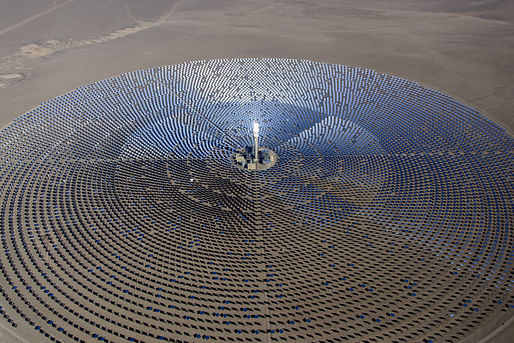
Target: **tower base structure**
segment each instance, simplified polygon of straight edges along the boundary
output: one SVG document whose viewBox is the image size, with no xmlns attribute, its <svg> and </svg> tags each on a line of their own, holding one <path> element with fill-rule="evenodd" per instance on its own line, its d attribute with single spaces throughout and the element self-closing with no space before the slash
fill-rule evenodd
<svg viewBox="0 0 514 343">
<path fill-rule="evenodd" d="M 242 169 L 254 171 L 263 170 L 269 169 L 275 164 L 278 159 L 278 155 L 273 151 L 265 147 L 258 147 L 258 155 L 256 158 L 254 151 L 254 147 L 246 147 L 241 149 L 234 154 L 233 159 L 233 163 L 238 167 Z"/>
</svg>

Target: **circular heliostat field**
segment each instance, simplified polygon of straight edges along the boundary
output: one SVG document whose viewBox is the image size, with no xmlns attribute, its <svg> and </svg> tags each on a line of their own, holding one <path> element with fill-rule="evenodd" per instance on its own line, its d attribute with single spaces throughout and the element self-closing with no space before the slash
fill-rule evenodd
<svg viewBox="0 0 514 343">
<path fill-rule="evenodd" d="M 0 297 L 2 327 L 29 342 L 157 342 L 264 342 L 273 341 L 302 342 L 450 342 L 478 340 L 513 316 L 513 209 L 514 139 L 494 123 L 449 96 L 410 81 L 364 69 L 287 59 L 235 59 L 202 61 L 132 72 L 85 86 L 48 101 L 20 117 L 0 133 L 1 165 L 0 171 L 2 239 Z M 274 165 L 264 170 L 248 170 L 234 164 L 234 155 L 252 145 L 252 122 L 260 123 L 260 145 L 276 153 Z"/>
</svg>

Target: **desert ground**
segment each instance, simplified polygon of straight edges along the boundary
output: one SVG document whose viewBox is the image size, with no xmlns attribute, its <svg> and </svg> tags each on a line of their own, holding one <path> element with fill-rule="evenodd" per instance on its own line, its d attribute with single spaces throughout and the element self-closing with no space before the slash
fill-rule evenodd
<svg viewBox="0 0 514 343">
<path fill-rule="evenodd" d="M 240 57 L 274 57 L 303 59 L 362 67 L 416 81 L 425 86 L 437 89 L 476 109 L 512 134 L 514 129 L 514 1 L 506 0 L 316 0 L 37 0 L 0 0 L 0 127 L 6 126 L 14 119 L 45 101 L 83 85 L 131 71 L 195 60 Z M 511 321 L 508 328 L 488 337 L 490 342 L 510 342 L 514 329 Z M 0 342 L 19 342 L 11 331 L 0 334 Z"/>
</svg>

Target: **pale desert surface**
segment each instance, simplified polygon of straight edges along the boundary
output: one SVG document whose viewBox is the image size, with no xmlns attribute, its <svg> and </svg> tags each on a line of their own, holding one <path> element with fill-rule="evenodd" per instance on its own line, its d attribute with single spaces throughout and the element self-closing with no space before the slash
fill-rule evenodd
<svg viewBox="0 0 514 343">
<path fill-rule="evenodd" d="M 0 0 L 0 127 L 6 126 L 14 119 L 45 101 L 83 85 L 131 71 L 164 65 L 171 65 L 193 60 L 240 57 L 274 57 L 303 59 L 362 67 L 416 81 L 425 86 L 440 90 L 475 108 L 510 132 L 514 133 L 514 2 L 507 0 L 410 0 L 304 0 L 186 0 L 176 1 L 154 0 L 139 1 L 135 0 Z M 511 342 L 514 326 L 511 319 L 508 330 L 498 330 L 498 334 L 489 336 L 489 342 Z M 0 342 L 25 342 L 16 339 L 16 332 L 10 331 L 0 335 Z M 492 330 L 503 323 L 495 323 L 486 330 Z"/>
</svg>

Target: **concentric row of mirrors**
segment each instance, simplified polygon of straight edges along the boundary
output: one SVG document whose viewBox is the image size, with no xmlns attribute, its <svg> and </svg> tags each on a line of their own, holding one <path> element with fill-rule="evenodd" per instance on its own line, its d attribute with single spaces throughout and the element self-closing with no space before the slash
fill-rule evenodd
<svg viewBox="0 0 514 343">
<path fill-rule="evenodd" d="M 201 342 L 205 341 L 242 342 L 286 341 L 291 342 L 462 342 L 478 340 L 513 315 L 514 303 L 512 288 L 514 139 L 497 125 L 447 95 L 406 80 L 359 68 L 283 59 L 238 59 L 199 61 L 129 73 L 88 85 L 53 99 L 18 118 L 0 133 L 1 313 L 2 327 L 27 340 L 46 342 Z M 252 144 L 252 124 L 256 121 L 260 126 L 260 145 L 277 153 L 278 160 L 269 170 L 244 170 L 233 164 L 235 153 Z"/>
</svg>

